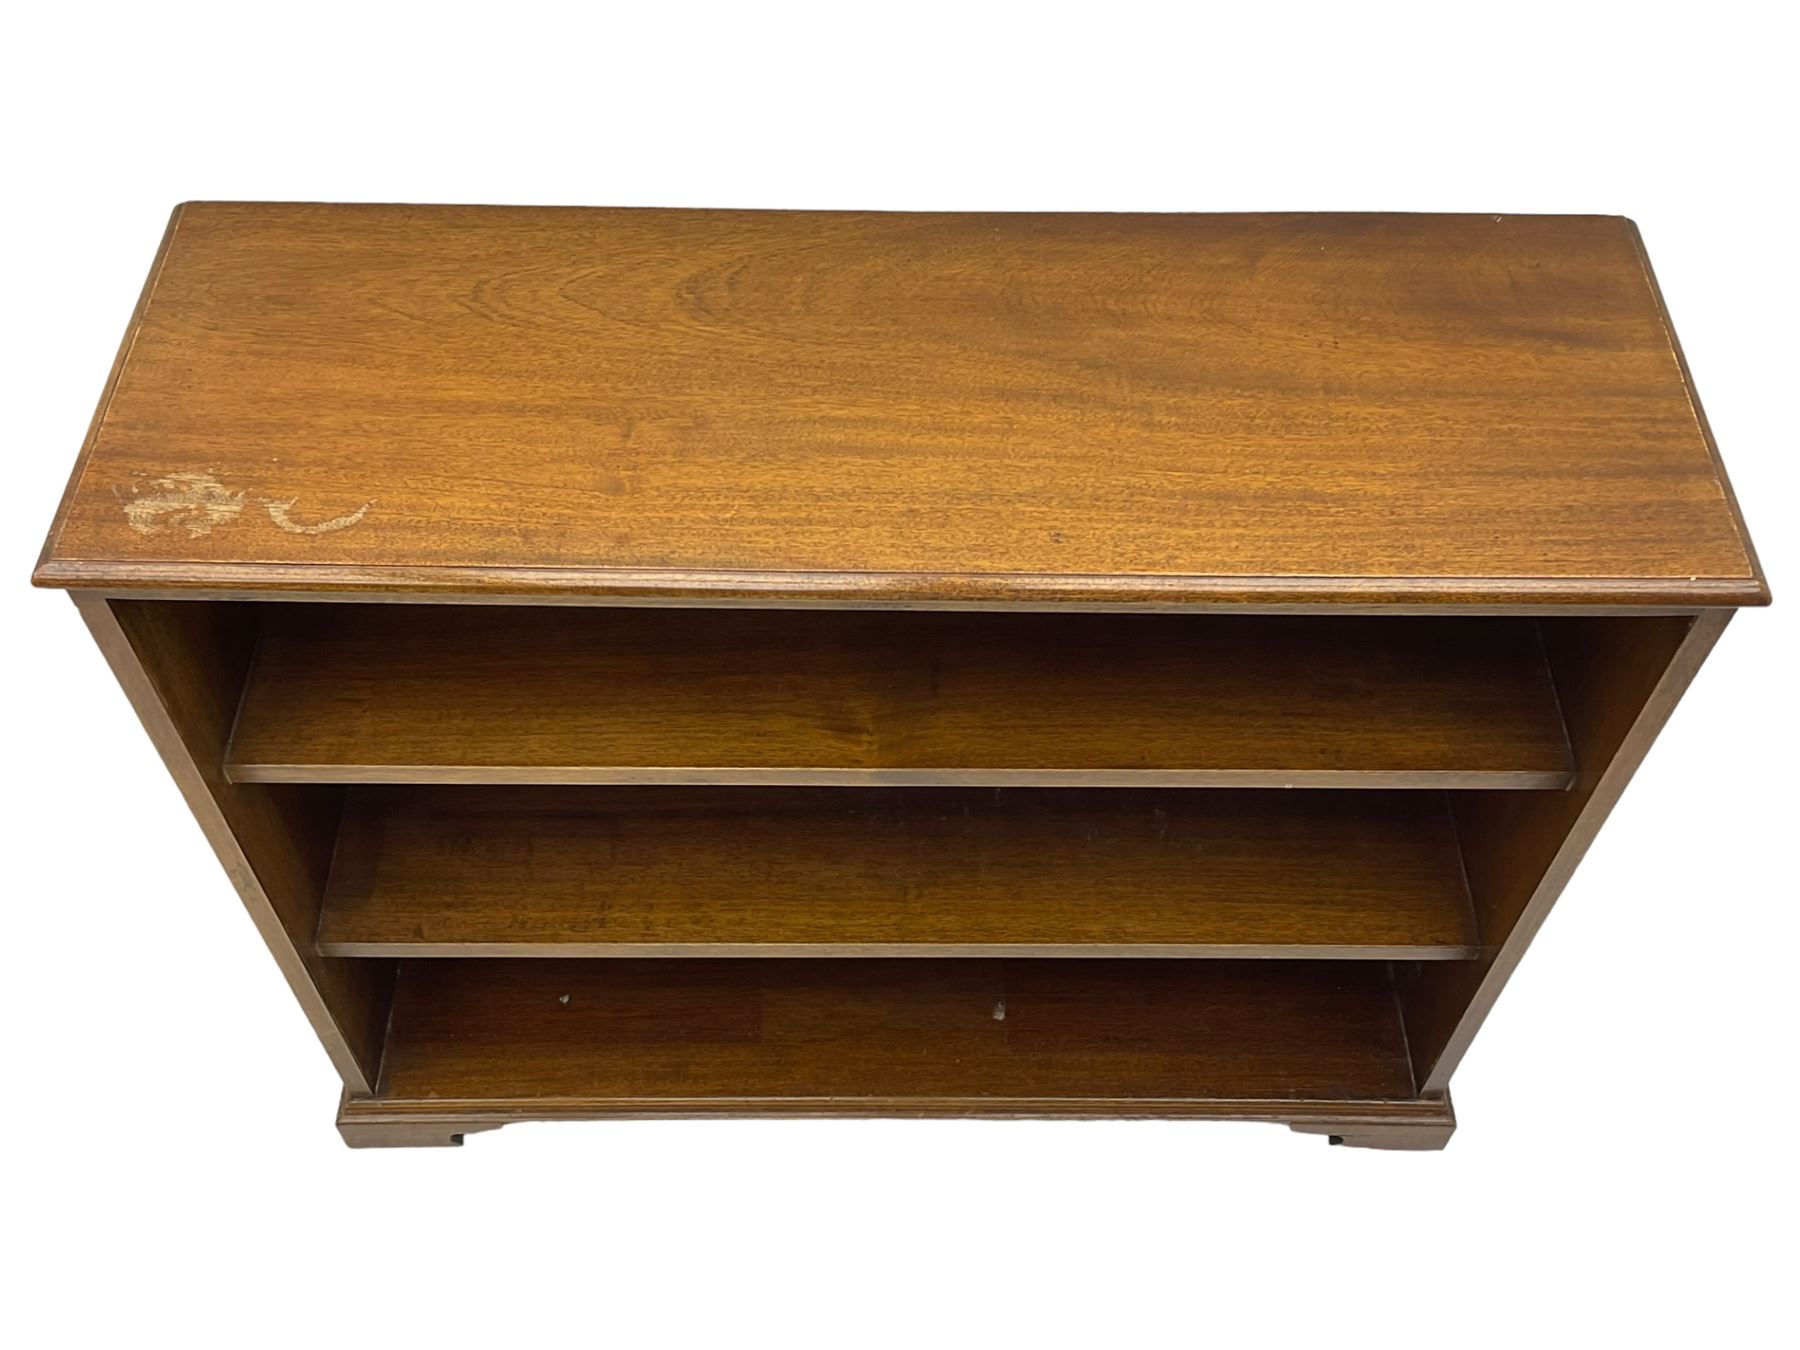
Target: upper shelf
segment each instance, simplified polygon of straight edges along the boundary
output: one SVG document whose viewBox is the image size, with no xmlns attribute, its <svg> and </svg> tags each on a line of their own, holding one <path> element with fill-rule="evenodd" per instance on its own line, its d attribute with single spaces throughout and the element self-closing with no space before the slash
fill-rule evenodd
<svg viewBox="0 0 1800 1350">
<path fill-rule="evenodd" d="M 269 782 L 604 783 L 1063 786 L 1248 786 L 1562 788 L 1570 782 L 1571 757 L 1535 622 L 1516 619 L 1222 617 L 287 604 L 270 606 L 226 761 L 233 780 Z"/>
<path fill-rule="evenodd" d="M 251 593 L 274 590 L 953 605 L 1108 604 L 1733 605 L 1767 598 L 1632 224 L 1614 217 L 1362 215 L 1031 215 L 198 204 L 177 210 L 36 577 L 42 584 Z"/>
</svg>

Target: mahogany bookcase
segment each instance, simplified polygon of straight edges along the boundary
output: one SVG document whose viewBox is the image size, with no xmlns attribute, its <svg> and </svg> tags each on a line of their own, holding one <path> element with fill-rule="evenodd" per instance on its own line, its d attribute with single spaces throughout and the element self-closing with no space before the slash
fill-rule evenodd
<svg viewBox="0 0 1800 1350">
<path fill-rule="evenodd" d="M 346 1084 L 338 1124 L 352 1145 L 443 1144 L 514 1121 L 661 1116 L 1169 1116 L 1278 1122 L 1355 1145 L 1441 1148 L 1453 1130 L 1449 1077 L 1575 865 L 1734 609 L 1769 599 L 1633 224 L 1621 218 L 1367 215 L 1016 215 L 201 204 L 176 209 L 35 576 L 70 591 Z"/>
</svg>

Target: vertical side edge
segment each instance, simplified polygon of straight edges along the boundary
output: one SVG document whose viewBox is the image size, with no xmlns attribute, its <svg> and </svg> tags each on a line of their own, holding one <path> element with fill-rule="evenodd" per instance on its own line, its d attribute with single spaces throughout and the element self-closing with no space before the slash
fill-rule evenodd
<svg viewBox="0 0 1800 1350">
<path fill-rule="evenodd" d="M 223 744 L 235 712 L 242 671 L 224 668 L 248 655 L 231 650 L 241 645 L 198 627 L 223 621 L 209 602 L 112 600 L 89 592 L 71 596 L 350 1093 L 369 1095 L 378 1079 L 395 974 L 394 962 L 322 957 L 312 945 L 341 799 L 326 789 L 231 784 L 222 775 Z"/>
<path fill-rule="evenodd" d="M 1692 616 L 1661 618 L 1578 618 L 1544 621 L 1562 626 L 1548 646 L 1579 768 L 1576 785 L 1561 793 L 1470 793 L 1454 800 L 1460 846 L 1484 945 L 1492 954 L 1478 963 L 1416 963 L 1403 986 L 1403 1008 L 1419 1091 L 1427 1095 L 1446 1091 L 1450 1077 L 1576 867 L 1731 616 L 1732 610 L 1708 610 Z"/>
</svg>

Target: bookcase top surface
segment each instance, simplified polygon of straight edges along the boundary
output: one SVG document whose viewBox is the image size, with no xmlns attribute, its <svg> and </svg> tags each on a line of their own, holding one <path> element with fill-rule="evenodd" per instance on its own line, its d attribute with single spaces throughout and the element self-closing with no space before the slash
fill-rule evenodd
<svg viewBox="0 0 1800 1350">
<path fill-rule="evenodd" d="M 192 203 L 175 212 L 36 575 L 41 584 L 111 588 L 924 603 L 1361 603 L 1734 605 L 1768 598 L 1633 224 L 1612 216 L 941 214 Z"/>
</svg>

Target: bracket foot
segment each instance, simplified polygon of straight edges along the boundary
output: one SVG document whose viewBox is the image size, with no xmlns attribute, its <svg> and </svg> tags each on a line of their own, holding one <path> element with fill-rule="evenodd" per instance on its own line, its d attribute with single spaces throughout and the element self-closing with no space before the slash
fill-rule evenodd
<svg viewBox="0 0 1800 1350">
<path fill-rule="evenodd" d="M 336 1125 L 346 1145 L 353 1148 L 422 1147 L 460 1147 L 466 1134 L 498 1129 L 505 1122 L 481 1122 L 453 1119 L 385 1118 L 378 1113 L 359 1110 L 359 1100 L 346 1094 L 341 1101 Z"/>
<path fill-rule="evenodd" d="M 1447 1094 L 1441 1098 L 1420 1101 L 1420 1116 L 1406 1119 L 1354 1118 L 1290 1121 L 1290 1128 L 1297 1132 L 1327 1135 L 1331 1144 L 1374 1149 L 1426 1151 L 1444 1149 L 1457 1127 L 1454 1113 Z"/>
</svg>

